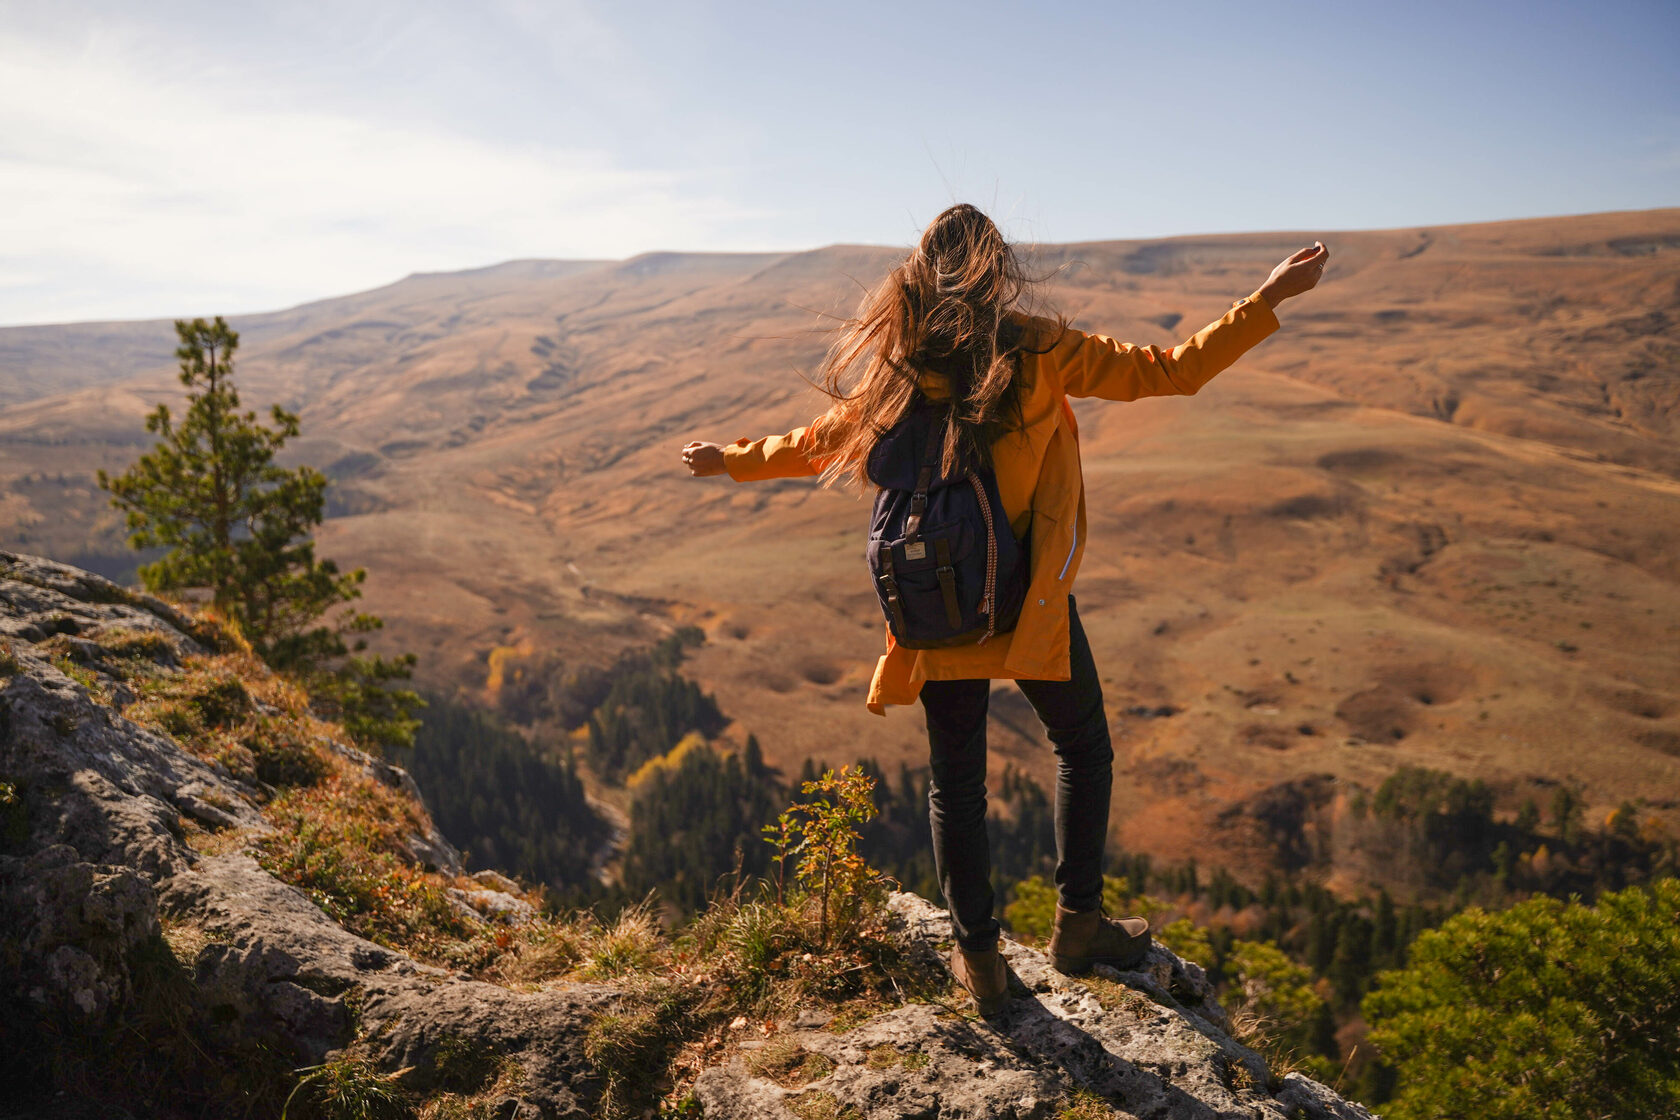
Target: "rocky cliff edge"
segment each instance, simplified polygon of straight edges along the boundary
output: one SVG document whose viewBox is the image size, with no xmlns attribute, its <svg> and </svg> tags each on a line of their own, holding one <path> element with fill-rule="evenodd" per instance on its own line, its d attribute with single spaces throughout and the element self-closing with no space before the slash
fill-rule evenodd
<svg viewBox="0 0 1680 1120">
<path fill-rule="evenodd" d="M 490 981 L 349 932 L 306 892 L 266 870 L 260 854 L 282 826 L 272 811 L 277 789 L 233 754 L 191 748 L 146 706 L 171 678 L 215 653 L 215 633 L 184 610 L 65 565 L 0 550 L 0 940 L 0 1081 L 12 1080 L 0 1116 L 168 1115 L 202 1088 L 166 1085 L 170 1069 L 221 1083 L 219 1101 L 244 1100 L 248 1115 L 277 1115 L 300 1074 L 351 1052 L 394 1087 L 390 1114 L 582 1117 L 656 1096 L 623 1091 L 636 1065 L 609 1067 L 602 1027 L 646 1003 L 649 978 L 623 974 L 603 980 Z M 991 1021 L 977 1018 L 953 991 L 872 1004 L 865 1015 L 817 1002 L 767 1021 L 696 1027 L 685 1097 L 656 1106 L 668 1114 L 716 1118 L 1095 1117 L 1357 1120 L 1371 1114 L 1300 1074 L 1277 1075 L 1258 1054 L 1234 1041 L 1203 971 L 1157 946 L 1139 969 L 1076 980 L 1057 974 L 1039 951 L 1005 940 L 1019 997 Z M 498 874 L 464 875 L 458 854 L 432 826 L 406 773 L 344 744 L 330 724 L 312 725 L 314 750 L 346 774 L 408 805 L 396 851 L 430 878 L 469 935 L 498 945 L 533 914 L 532 896 Z M 907 960 L 941 976 L 947 915 L 913 894 L 895 894 L 885 926 Z M 180 1042 L 186 1065 L 147 1061 Z M 271 704 L 253 687 L 254 720 Z"/>
</svg>

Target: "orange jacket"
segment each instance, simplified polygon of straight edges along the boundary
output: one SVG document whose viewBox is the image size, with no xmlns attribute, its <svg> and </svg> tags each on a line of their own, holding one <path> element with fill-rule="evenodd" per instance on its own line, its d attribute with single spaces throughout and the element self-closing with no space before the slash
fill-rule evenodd
<svg viewBox="0 0 1680 1120">
<path fill-rule="evenodd" d="M 1173 349 L 1134 345 L 1069 329 L 1049 352 L 1023 358 L 1023 428 L 999 438 L 991 449 L 1000 498 L 1018 538 L 1031 526 L 1031 575 L 1027 597 L 1015 630 L 982 644 L 913 651 L 897 646 L 888 628 L 885 654 L 880 658 L 866 700 L 872 713 L 884 715 L 884 704 L 914 704 L 924 681 L 973 678 L 1066 680 L 1070 678 L 1068 594 L 1079 568 L 1086 540 L 1086 507 L 1075 420 L 1068 396 L 1130 401 L 1146 396 L 1192 394 L 1280 326 L 1272 309 L 1257 291 L 1234 304 L 1225 315 Z M 723 448 L 726 470 L 737 482 L 816 474 L 809 425 L 751 442 L 743 438 Z M 1054 339 L 1055 323 L 1038 318 L 1029 322 L 1029 337 Z M 922 389 L 931 397 L 945 396 L 944 378 L 924 374 Z"/>
</svg>

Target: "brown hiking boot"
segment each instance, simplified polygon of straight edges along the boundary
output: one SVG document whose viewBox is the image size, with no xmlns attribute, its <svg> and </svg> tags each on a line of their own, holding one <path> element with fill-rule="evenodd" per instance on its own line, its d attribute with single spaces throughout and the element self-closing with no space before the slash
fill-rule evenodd
<svg viewBox="0 0 1680 1120">
<path fill-rule="evenodd" d="M 1151 943 L 1148 921 L 1140 917 L 1108 918 L 1100 909 L 1080 912 L 1066 910 L 1058 903 L 1049 950 L 1055 968 L 1065 974 L 1083 974 L 1099 963 L 1120 969 L 1129 969 L 1141 962 Z"/>
<path fill-rule="evenodd" d="M 951 956 L 951 969 L 958 983 L 973 996 L 979 1012 L 983 1016 L 990 1016 L 1001 1010 L 1008 1001 L 1008 972 L 1003 956 L 997 947 L 981 951 L 969 951 L 958 945 L 953 948 Z"/>
</svg>

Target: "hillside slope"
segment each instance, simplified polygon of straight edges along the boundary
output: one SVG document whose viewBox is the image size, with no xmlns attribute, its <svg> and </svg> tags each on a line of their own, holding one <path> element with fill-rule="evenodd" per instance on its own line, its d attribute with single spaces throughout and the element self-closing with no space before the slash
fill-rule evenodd
<svg viewBox="0 0 1680 1120">
<path fill-rule="evenodd" d="M 1680 209 L 1329 235 L 1335 258 L 1321 289 L 1283 308 L 1283 330 L 1193 398 L 1078 405 L 1092 525 L 1077 594 L 1104 678 L 1124 767 L 1116 826 L 1125 845 L 1185 859 L 1212 829 L 1233 867 L 1267 862 L 1242 809 L 1274 788 L 1332 774 L 1330 813 L 1352 783 L 1371 787 L 1403 762 L 1488 778 L 1509 808 L 1559 782 L 1582 783 L 1595 814 L 1639 798 L 1680 824 L 1680 343 Z M 860 700 L 881 644 L 881 624 L 858 555 L 865 510 L 855 498 L 792 481 L 746 487 L 683 478 L 675 452 L 686 439 L 765 435 L 807 420 L 823 403 L 798 378 L 823 352 L 820 313 L 845 314 L 895 251 L 841 246 L 790 255 L 650 255 L 623 262 L 526 262 L 455 276 L 432 276 L 246 323 L 242 371 L 249 402 L 277 400 L 303 412 L 299 458 L 325 466 L 337 481 L 322 552 L 372 569 L 369 606 L 388 617 L 390 644 L 419 651 L 428 685 L 482 688 L 492 650 L 510 651 L 537 672 L 594 662 L 676 623 L 698 622 L 710 636 L 692 671 L 787 773 L 807 757 L 923 761 L 919 711 L 869 717 Z M 146 441 L 139 420 L 167 380 L 111 381 L 119 345 L 105 328 L 21 328 L 0 333 L 17 402 L 0 409 L 0 532 L 7 541 L 114 570 L 129 564 L 89 472 L 126 463 Z M 1058 271 L 1045 296 L 1083 327 L 1166 346 L 1215 317 L 1311 235 L 1278 233 L 1042 247 L 1037 261 Z M 1046 782 L 1052 761 L 1018 695 L 998 690 L 993 740 L 1002 755 Z M 48 375 L 73 363 L 98 385 L 39 396 Z"/>
<path fill-rule="evenodd" d="M 276 1114 L 323 1061 L 391 1094 L 377 1115 L 486 1115 L 548 1118 L 597 1116 L 612 1085 L 646 1094 L 663 1057 L 625 1027 L 652 1007 L 681 1007 L 702 1056 L 693 1094 L 711 1120 L 808 1116 L 817 1105 L 873 1120 L 907 1115 L 1049 1118 L 1078 1090 L 1138 1116 L 1357 1120 L 1370 1114 L 1299 1074 L 1275 1076 L 1258 1055 L 1231 1040 L 1202 970 L 1157 947 L 1137 970 L 1078 983 L 1048 969 L 1042 955 L 1010 942 L 1007 953 L 1026 994 L 989 1022 L 957 1014 L 940 1001 L 874 1005 L 849 1026 L 818 1001 L 741 1035 L 745 1020 L 711 1031 L 696 995 L 706 976 L 632 965 L 605 982 L 579 979 L 565 966 L 543 975 L 506 964 L 555 957 L 556 944 L 532 939 L 544 923 L 515 884 L 493 873 L 467 880 L 401 771 L 334 741 L 330 725 L 312 725 L 261 667 L 218 651 L 215 630 L 85 572 L 32 557 L 0 552 L 0 923 L 0 1063 L 7 1116 Z M 421 930 L 378 923 L 357 937 L 322 909 L 359 924 L 385 902 L 350 907 L 335 888 L 323 821 L 302 829 L 286 809 L 314 783 L 326 785 L 351 834 L 390 833 L 397 896 L 448 898 Z M 891 899 L 893 938 L 919 969 L 936 974 L 946 917 L 913 895 Z M 262 769 L 277 747 L 271 738 L 248 775 L 226 736 L 202 736 L 244 696 L 241 735 L 291 733 L 286 773 Z M 757 1057 L 770 1044 L 802 1058 L 800 1075 Z M 275 859 L 313 847 L 314 860 Z M 481 950 L 474 964 L 460 956 L 471 942 Z"/>
</svg>

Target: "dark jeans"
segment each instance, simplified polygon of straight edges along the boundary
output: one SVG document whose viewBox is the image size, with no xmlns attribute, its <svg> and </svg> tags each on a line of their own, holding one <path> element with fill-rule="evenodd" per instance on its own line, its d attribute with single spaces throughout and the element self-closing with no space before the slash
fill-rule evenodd
<svg viewBox="0 0 1680 1120">
<path fill-rule="evenodd" d="M 987 716 L 991 681 L 982 679 L 926 681 L 921 693 L 929 733 L 931 765 L 930 814 L 936 870 L 951 914 L 954 938 L 967 949 L 986 949 L 996 943 L 1001 928 L 995 917 L 986 822 Z M 1113 756 L 1098 675 L 1072 596 L 1069 600 L 1071 680 L 1066 681 L 1020 680 L 1016 682 L 1045 726 L 1058 757 L 1055 819 L 1058 860 L 1054 876 L 1062 906 L 1074 910 L 1092 910 L 1102 903 L 1102 855 L 1108 824 Z"/>
</svg>

